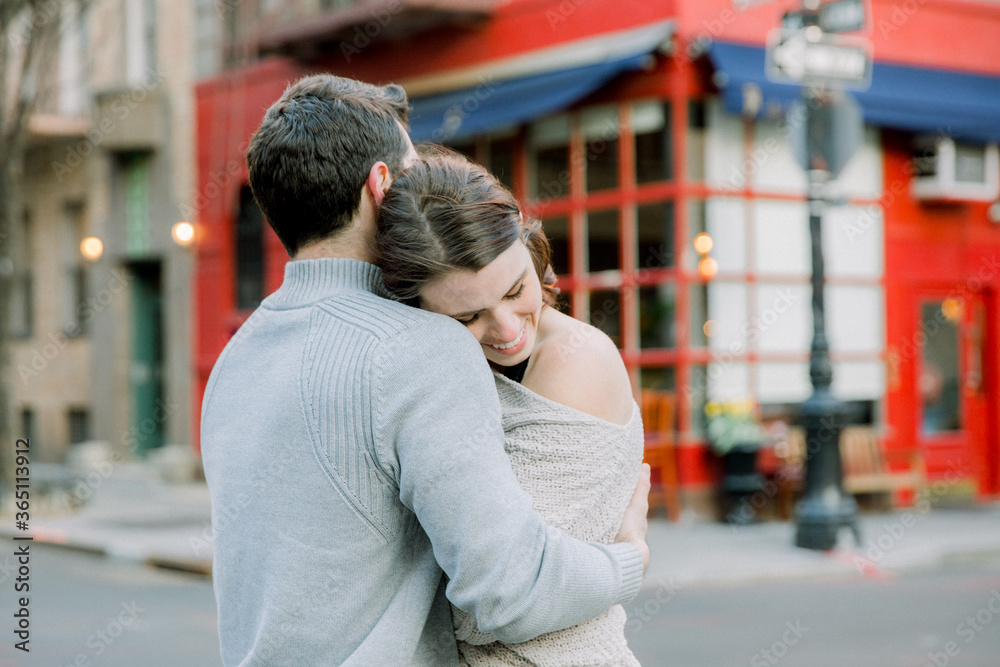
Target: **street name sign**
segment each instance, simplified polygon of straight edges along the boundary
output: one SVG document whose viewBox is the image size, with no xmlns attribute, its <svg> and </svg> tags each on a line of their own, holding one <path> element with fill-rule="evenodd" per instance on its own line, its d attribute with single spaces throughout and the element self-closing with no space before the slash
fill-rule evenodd
<svg viewBox="0 0 1000 667">
<path fill-rule="evenodd" d="M 867 26 L 865 1 L 861 0 L 835 0 L 823 4 L 817 9 L 794 10 L 783 13 L 781 27 L 787 30 L 797 30 L 812 26 L 818 26 L 824 33 L 838 33 L 862 31 Z"/>
<path fill-rule="evenodd" d="M 859 31 L 865 28 L 866 18 L 865 3 L 861 0 L 834 0 L 820 5 L 818 12 L 818 24 L 821 30 L 828 33 L 837 33 Z"/>
<path fill-rule="evenodd" d="M 865 38 L 824 33 L 814 26 L 801 30 L 776 29 L 769 33 L 767 43 L 765 73 L 770 80 L 783 83 L 807 84 L 863 90 L 870 86 L 872 71 L 871 42 Z"/>
</svg>

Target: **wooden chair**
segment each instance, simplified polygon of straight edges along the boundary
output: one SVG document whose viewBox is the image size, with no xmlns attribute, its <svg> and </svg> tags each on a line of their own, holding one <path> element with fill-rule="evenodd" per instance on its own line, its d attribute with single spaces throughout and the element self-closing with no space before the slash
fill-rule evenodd
<svg viewBox="0 0 1000 667">
<path fill-rule="evenodd" d="M 799 427 L 789 427 L 785 433 L 784 439 L 775 444 L 775 454 L 779 462 L 778 468 L 775 472 L 775 482 L 777 487 L 776 500 L 776 509 L 778 517 L 783 520 L 787 520 L 792 517 L 796 498 L 803 488 L 805 475 L 805 461 L 806 449 L 804 428 Z"/>
<path fill-rule="evenodd" d="M 910 450 L 894 451 L 884 451 L 879 442 L 876 430 L 869 426 L 847 426 L 842 429 L 839 443 L 845 492 L 853 494 L 888 494 L 909 489 L 918 495 L 926 484 L 926 474 L 923 459 L 919 452 Z M 786 519 L 791 517 L 795 497 L 801 492 L 804 483 L 806 446 L 804 429 L 800 427 L 789 428 L 787 438 L 777 453 L 780 463 L 777 484 L 778 489 L 777 500 L 779 515 Z M 904 462 L 905 468 L 894 469 L 888 464 L 897 460 Z"/>
<path fill-rule="evenodd" d="M 645 433 L 644 460 L 652 469 L 654 482 L 658 479 L 659 484 L 653 483 L 649 497 L 650 511 L 659 506 L 663 507 L 669 520 L 675 522 L 679 520 L 681 508 L 679 490 L 678 470 L 675 449 L 674 421 L 676 406 L 676 398 L 673 392 L 666 391 L 645 390 L 641 391 L 641 409 Z"/>
<path fill-rule="evenodd" d="M 886 451 L 881 447 L 874 429 L 863 426 L 850 426 L 844 428 L 841 434 L 840 445 L 845 491 L 853 494 L 870 493 L 891 493 L 904 490 L 911 490 L 918 495 L 925 485 L 926 475 L 923 459 L 919 452 L 914 450 Z M 906 467 L 894 469 L 889 462 L 901 461 Z"/>
</svg>

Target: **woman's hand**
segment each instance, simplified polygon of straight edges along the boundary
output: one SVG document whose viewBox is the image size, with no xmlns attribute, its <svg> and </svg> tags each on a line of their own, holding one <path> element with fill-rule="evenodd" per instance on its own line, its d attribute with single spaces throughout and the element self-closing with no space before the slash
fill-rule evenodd
<svg viewBox="0 0 1000 667">
<path fill-rule="evenodd" d="M 629 505 L 626 510 L 618 533 L 615 542 L 631 542 L 639 549 L 643 559 L 644 572 L 648 566 L 649 558 L 649 548 L 646 542 L 646 538 L 648 526 L 647 519 L 648 509 L 648 494 L 650 490 L 650 479 L 651 469 L 648 464 L 643 463 L 635 490 Z"/>
</svg>

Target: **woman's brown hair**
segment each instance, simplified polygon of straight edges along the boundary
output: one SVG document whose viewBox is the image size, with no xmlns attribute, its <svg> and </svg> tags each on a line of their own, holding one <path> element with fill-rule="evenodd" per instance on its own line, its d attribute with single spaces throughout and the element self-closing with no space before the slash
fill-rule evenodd
<svg viewBox="0 0 1000 667">
<path fill-rule="evenodd" d="M 385 285 L 396 298 L 411 305 L 420 306 L 420 292 L 428 285 L 455 270 L 480 271 L 521 238 L 527 247 L 541 284 L 545 305 L 554 306 L 558 292 L 554 285 L 556 278 L 551 266 L 551 248 L 539 221 L 523 217 L 514 196 L 488 172 L 459 154 L 440 148 L 428 150 L 393 182 L 382 202 L 377 225 L 377 263 L 381 267 Z"/>
</svg>

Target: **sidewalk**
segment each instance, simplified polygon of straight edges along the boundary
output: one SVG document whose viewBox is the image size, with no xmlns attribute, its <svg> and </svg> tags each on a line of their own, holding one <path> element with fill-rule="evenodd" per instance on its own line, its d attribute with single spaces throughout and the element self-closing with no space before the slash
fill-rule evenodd
<svg viewBox="0 0 1000 667">
<path fill-rule="evenodd" d="M 1000 502 L 952 509 L 935 509 L 923 512 L 914 509 L 860 516 L 862 543 L 859 548 L 849 539 L 832 552 L 816 552 L 794 547 L 795 523 L 769 522 L 745 527 L 689 520 L 674 525 L 661 518 L 650 519 L 648 540 L 652 555 L 644 587 L 718 585 L 813 578 L 890 576 L 895 573 L 933 570 L 966 562 L 1000 563 Z M 29 532 L 35 540 L 122 559 L 209 575 L 211 571 L 212 543 L 209 496 L 204 483 L 168 484 L 155 478 L 139 464 L 119 466 L 114 475 L 103 480 L 80 510 L 45 513 L 45 508 L 33 506 Z M 16 529 L 10 510 L 0 518 L 0 536 L 25 535 Z"/>
</svg>

